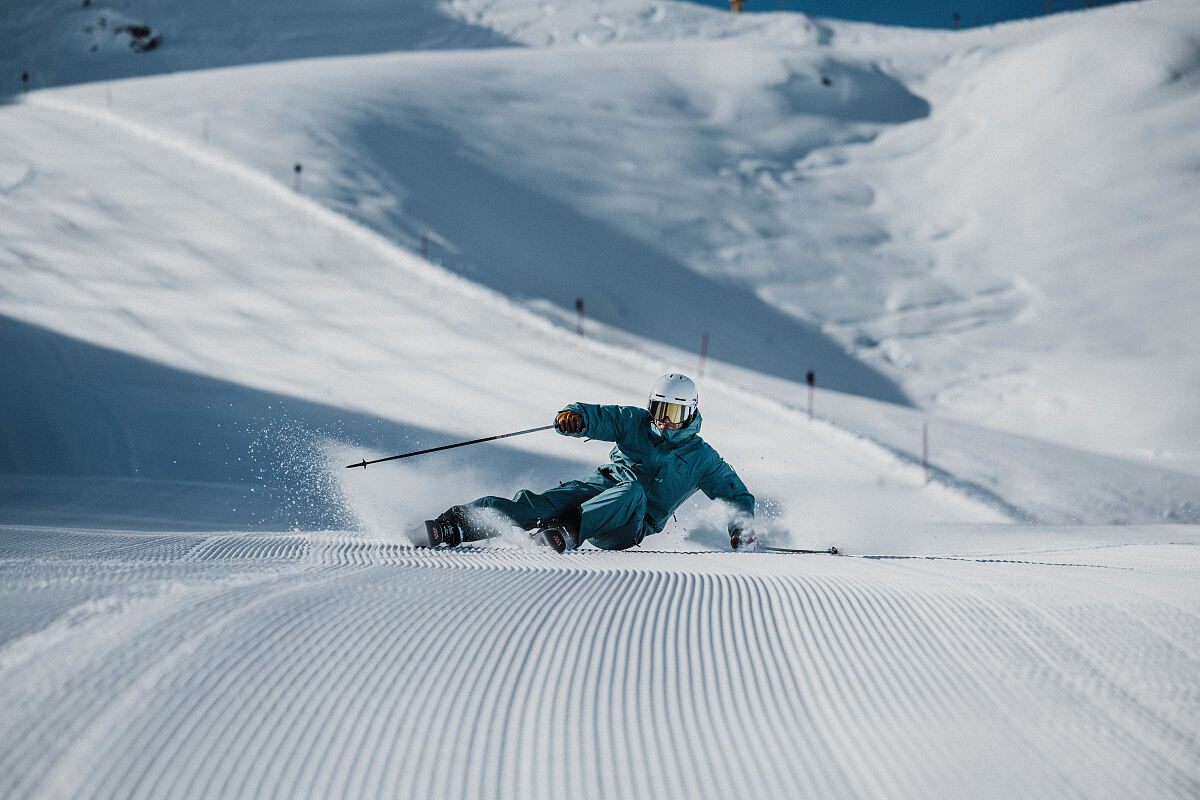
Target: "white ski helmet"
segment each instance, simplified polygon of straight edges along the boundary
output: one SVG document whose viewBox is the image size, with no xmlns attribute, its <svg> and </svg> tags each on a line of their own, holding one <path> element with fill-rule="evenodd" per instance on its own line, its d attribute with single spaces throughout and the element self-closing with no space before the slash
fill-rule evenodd
<svg viewBox="0 0 1200 800">
<path fill-rule="evenodd" d="M 695 384 L 691 379 L 684 375 L 676 373 L 662 375 L 654 384 L 649 395 L 647 407 L 652 419 L 658 421 L 665 420 L 675 423 L 689 424 L 694 418 L 698 409 L 698 396 Z"/>
</svg>

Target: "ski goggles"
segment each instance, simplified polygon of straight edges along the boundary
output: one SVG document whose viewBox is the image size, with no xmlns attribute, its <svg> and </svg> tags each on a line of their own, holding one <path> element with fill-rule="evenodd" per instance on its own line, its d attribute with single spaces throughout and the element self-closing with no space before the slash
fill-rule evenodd
<svg viewBox="0 0 1200 800">
<path fill-rule="evenodd" d="M 667 421 L 673 423 L 681 423 L 687 421 L 688 417 L 688 407 L 682 404 L 653 400 L 649 402 L 648 409 L 652 419 L 655 421 Z"/>
</svg>

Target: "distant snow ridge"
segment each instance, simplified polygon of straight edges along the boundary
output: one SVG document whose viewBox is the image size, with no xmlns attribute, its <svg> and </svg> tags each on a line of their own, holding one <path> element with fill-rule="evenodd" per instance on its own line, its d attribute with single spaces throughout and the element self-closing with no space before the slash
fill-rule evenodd
<svg viewBox="0 0 1200 800">
<path fill-rule="evenodd" d="M 516 798 L 560 796 L 829 797 L 1194 797 L 1200 785 L 1198 702 L 1190 690 L 1199 648 L 1195 595 L 1172 593 L 1196 575 L 1194 547 L 1143 549 L 1134 569 L 1082 569 L 1009 563 L 899 562 L 736 555 L 581 553 L 565 556 L 519 550 L 419 551 L 350 534 L 219 535 L 85 534 L 0 528 L 0 593 L 44 622 L 34 628 L 0 630 L 0 795 L 15 797 L 423 796 Z M 1107 555 L 1073 552 L 1074 560 L 1103 567 Z M 1150 573 L 1163 585 L 1144 592 Z"/>
</svg>

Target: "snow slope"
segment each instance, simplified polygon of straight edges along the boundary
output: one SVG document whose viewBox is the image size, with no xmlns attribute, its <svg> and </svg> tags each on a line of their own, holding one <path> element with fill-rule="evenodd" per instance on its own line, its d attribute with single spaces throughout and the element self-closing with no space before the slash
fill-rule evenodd
<svg viewBox="0 0 1200 800">
<path fill-rule="evenodd" d="M 1200 786 L 1197 740 L 1197 475 L 1192 381 L 1189 249 L 1197 93 L 1187 44 L 1198 28 L 1187 4 L 1164 1 L 953 36 L 771 15 L 731 16 L 677 3 L 460 3 L 359 6 L 373 33 L 333 4 L 257 5 L 245 25 L 224 27 L 163 2 L 138 9 L 173 35 L 149 54 L 90 47 L 72 31 L 53 60 L 57 83 L 314 55 L 342 55 L 39 90 L 0 108 L 0 609 L 0 792 L 7 796 L 768 796 L 1192 797 Z M 634 404 L 663 370 L 693 371 L 702 332 L 713 342 L 701 382 L 706 435 L 759 496 L 762 537 L 777 546 L 841 545 L 847 558 L 728 553 L 722 507 L 696 499 L 639 551 L 548 557 L 514 535 L 485 550 L 431 553 L 411 548 L 402 531 L 428 514 L 478 495 L 549 486 L 602 462 L 608 446 L 541 434 L 351 472 L 347 462 L 534 426 L 570 399 Z M 1033 64 L 1065 76 L 1086 49 L 1132 27 L 1142 39 L 1113 73 L 1084 73 L 1013 105 L 998 78 Z M 78 8 L 16 2 L 0 20 L 12 66 L 79 21 Z M 1028 144 L 1050 126 L 1088 174 L 1050 186 L 1035 217 L 1014 211 L 1014 196 L 1051 163 Z M 1127 411 L 1145 388 L 1124 380 L 1103 386 L 1111 407 L 1068 398 L 1052 379 L 1086 391 L 1133 332 L 1119 365 L 1164 388 L 1135 424 Z M 1012 248 L 1050 238 L 1057 254 L 1015 271 Z M 1122 190 L 1082 215 L 1060 209 L 1101 188 Z M 818 372 L 817 419 L 807 420 L 803 373 Z M 1092 140 L 1100 108 L 1120 121 L 1120 135 Z M 1133 252 L 1148 265 L 1146 281 L 1117 281 Z M 575 334 L 575 297 L 587 299 L 586 337 Z M 926 423 L 933 457 L 927 479 L 919 454 Z M 1158 217 L 1132 215 L 1153 195 Z M 245 47 L 213 39 L 244 30 Z M 1023 158 L 988 162 L 1005 145 Z M 425 233 L 432 263 L 415 255 Z"/>
<path fill-rule="evenodd" d="M 626 1 L 557 7 L 512 0 L 476 5 L 460 0 L 449 7 L 466 24 L 489 27 L 528 48 L 396 55 L 276 66 L 78 89 L 70 97 L 202 140 L 288 183 L 294 162 L 304 163 L 305 192 L 415 250 L 425 232 L 435 261 L 506 294 L 545 300 L 567 316 L 581 295 L 596 320 L 692 351 L 708 330 L 714 358 L 794 380 L 817 366 L 824 386 L 895 402 L 909 401 L 942 415 L 1080 448 L 1195 470 L 1200 447 L 1195 316 L 1185 301 L 1200 291 L 1189 257 L 1199 243 L 1189 206 L 1200 187 L 1194 165 L 1200 142 L 1194 5 L 1163 0 L 955 34 L 832 23 L 789 14 L 730 16 L 694 6 Z M 664 295 L 690 311 L 663 314 Z"/>
<path fill-rule="evenodd" d="M 20 261 L 3 307 L 14 317 L 168 367 L 147 377 L 144 363 L 97 369 L 89 363 L 113 355 L 54 339 L 47 346 L 62 353 L 59 383 L 48 400 L 52 417 L 81 389 L 95 394 L 97 380 L 74 380 L 83 370 L 109 374 L 109 415 L 126 420 L 125 406 L 148 407 L 149 426 L 79 424 L 115 455 L 39 433 L 14 439 L 5 472 L 183 480 L 254 487 L 264 471 L 280 470 L 269 443 L 251 453 L 244 440 L 273 439 L 272 431 L 302 412 L 265 409 L 261 404 L 323 404 L 354 414 L 308 413 L 298 421 L 313 432 L 297 457 L 307 481 L 311 463 L 324 468 L 321 437 L 403 450 L 426 446 L 433 430 L 443 443 L 528 427 L 575 397 L 632 403 L 669 363 L 583 338 L 532 315 L 510 301 L 437 269 L 300 195 L 216 154 L 172 143 L 145 129 L 47 98 L 13 108 L 12 134 L 26 152 L 43 146 L 51 153 L 19 200 L 29 211 L 9 217 L 7 232 Z M 745 401 L 737 388 L 710 382 L 704 385 L 709 437 L 768 500 L 838 462 L 840 481 L 894 484 L 895 502 L 874 505 L 867 514 L 916 523 L 932 513 L 944 519 L 998 521 L 1007 516 L 937 484 L 925 487 L 918 473 L 873 447 L 853 444 L 828 426 L 797 427 L 800 413 L 759 400 L 751 430 L 735 424 Z M 234 412 L 208 412 L 200 433 L 155 414 L 156 393 L 139 391 L 141 381 L 162 382 L 181 395 L 179 370 L 222 380 L 198 406 L 238 404 Z M 477 451 L 460 451 L 431 462 L 438 474 L 482 460 L 509 493 L 532 478 L 546 484 L 562 475 L 562 463 L 534 461 L 526 468 L 535 475 L 507 474 Z M 608 452 L 601 443 L 586 448 L 545 434 L 515 443 L 522 450 L 574 461 L 578 471 Z M 64 257 L 56 242 L 65 216 L 81 241 L 122 233 L 121 220 L 139 220 L 135 249 L 121 243 Z M 835 501 L 818 515 L 810 503 L 804 525 L 846 526 L 848 519 Z M 114 132 L 86 151 L 69 146 L 101 123 Z M 446 486 L 435 507 L 463 500 L 469 489 Z M 430 512 L 427 494 L 421 507 L 409 507 L 410 521 Z M 9 383 L 10 407 L 24 391 Z M 75 187 L 91 173 L 95 177 L 82 192 Z M 326 504 L 341 504 L 334 486 Z M 790 431 L 790 443 L 780 443 L 778 431 Z M 71 261 L 66 273 L 50 265 Z M 365 480 L 337 475 L 359 487 Z"/>
<path fill-rule="evenodd" d="M 630 171 L 643 180 L 614 175 L 615 158 L 580 159 L 579 148 L 555 164 L 578 180 L 597 183 L 597 213 L 635 230 L 696 269 L 753 287 L 768 303 L 821 328 L 900 384 L 918 404 L 964 420 L 1112 454 L 1160 457 L 1166 465 L 1194 469 L 1200 437 L 1194 315 L 1186 299 L 1200 296 L 1191 257 L 1200 243 L 1193 206 L 1200 187 L 1196 166 L 1200 145 L 1200 21 L 1194 3 L 1165 0 L 962 33 L 904 31 L 812 21 L 796 15 L 754 15 L 744 28 L 702 35 L 745 44 L 705 48 L 703 69 L 685 60 L 684 99 L 709 148 L 677 147 Z M 575 4 L 566 23 L 561 9 L 510 0 L 486 4 L 476 17 L 526 44 L 598 42 L 567 33 L 608 27 L 608 45 L 641 40 L 663 21 L 652 14 Z M 686 190 L 649 209 L 629 198 L 654 198 L 666 165 Z M 621 142 L 641 137 L 629 114 L 595 120 Z"/>
</svg>

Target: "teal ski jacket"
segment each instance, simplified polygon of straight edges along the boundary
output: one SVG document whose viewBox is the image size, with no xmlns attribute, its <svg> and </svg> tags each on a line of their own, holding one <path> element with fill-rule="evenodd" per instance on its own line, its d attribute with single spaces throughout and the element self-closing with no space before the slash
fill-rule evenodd
<svg viewBox="0 0 1200 800">
<path fill-rule="evenodd" d="M 729 524 L 730 531 L 746 528 L 753 520 L 755 500 L 735 471 L 699 435 L 701 417 L 698 412 L 690 425 L 677 431 L 658 431 L 646 409 L 632 406 L 602 405 L 574 403 L 563 409 L 579 412 L 585 423 L 583 433 L 564 435 L 615 442 L 610 454 L 611 462 L 598 471 L 616 482 L 638 482 L 645 492 L 647 503 L 644 521 L 659 533 L 673 513 L 698 489 L 711 499 L 725 500 L 733 505 L 735 513 Z"/>
</svg>

